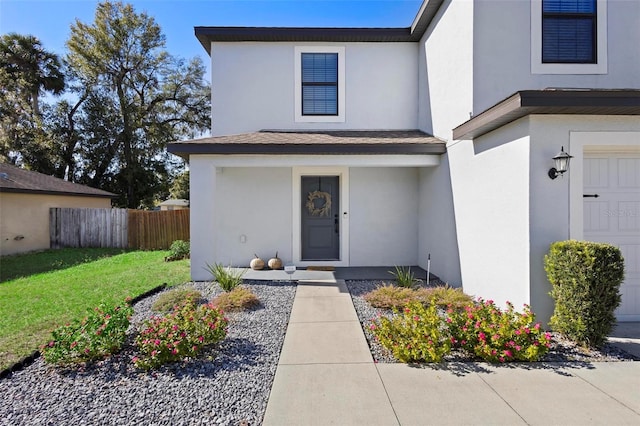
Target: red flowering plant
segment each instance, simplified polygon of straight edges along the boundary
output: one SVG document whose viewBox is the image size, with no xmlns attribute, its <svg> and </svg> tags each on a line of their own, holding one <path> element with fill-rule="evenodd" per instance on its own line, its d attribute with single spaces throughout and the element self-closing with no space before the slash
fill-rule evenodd
<svg viewBox="0 0 640 426">
<path fill-rule="evenodd" d="M 535 323 L 535 316 L 528 305 L 524 305 L 523 312 L 516 312 L 512 303 L 507 302 L 507 309 L 503 311 L 491 300 L 478 299 L 476 304 L 466 306 L 462 311 L 447 310 L 447 322 L 451 331 L 451 341 L 454 346 L 462 348 L 489 362 L 530 361 L 536 361 L 549 351 L 551 340 L 551 335 L 543 330 L 539 323 Z"/>
<path fill-rule="evenodd" d="M 224 316 L 222 311 L 211 305 L 197 305 L 192 301 L 187 301 L 181 305 L 176 306 L 172 312 L 164 316 L 155 316 L 146 321 L 136 338 L 136 343 L 141 356 L 134 357 L 133 362 L 139 368 L 147 370 L 158 367 L 167 363 L 179 361 L 187 357 L 195 357 L 200 350 L 206 346 L 218 343 L 226 337 L 228 321 Z"/>
<path fill-rule="evenodd" d="M 46 362 L 61 365 L 67 365 L 101 359 L 119 351 L 126 340 L 126 332 L 130 324 L 129 320 L 134 311 L 127 302 L 121 306 L 110 306 L 103 303 L 93 309 L 88 310 L 88 314 L 83 320 L 77 320 L 59 327 L 52 332 L 52 339 L 40 348 Z"/>
<path fill-rule="evenodd" d="M 370 327 L 375 337 L 382 345 L 393 353 L 394 357 L 403 362 L 439 362 L 450 352 L 451 340 L 445 322 L 439 313 L 436 304 L 432 303 L 426 307 L 420 302 L 411 302 L 403 308 L 401 312 L 394 308 L 394 315 L 391 319 L 383 316 L 373 322 Z"/>
</svg>

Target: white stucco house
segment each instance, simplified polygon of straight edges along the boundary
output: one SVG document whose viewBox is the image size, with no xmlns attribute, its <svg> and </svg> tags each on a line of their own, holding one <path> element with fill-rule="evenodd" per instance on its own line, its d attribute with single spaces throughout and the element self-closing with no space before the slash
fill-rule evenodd
<svg viewBox="0 0 640 426">
<path fill-rule="evenodd" d="M 621 0 L 424 0 L 411 26 L 404 28 L 301 28 L 195 27 L 195 34 L 210 55 L 212 70 L 212 137 L 169 144 L 169 151 L 190 160 L 192 279 L 206 280 L 205 261 L 247 266 L 254 253 L 279 252 L 282 259 L 300 266 L 318 265 L 351 266 L 425 265 L 431 252 L 433 272 L 452 285 L 462 285 L 468 293 L 518 305 L 529 303 L 541 319 L 549 318 L 553 308 L 542 260 L 551 242 L 572 238 L 609 242 L 620 246 L 626 260 L 626 280 L 623 286 L 623 303 L 617 313 L 620 320 L 640 320 L 640 2 Z M 554 180 L 548 175 L 561 148 L 572 156 L 568 171 Z"/>
</svg>

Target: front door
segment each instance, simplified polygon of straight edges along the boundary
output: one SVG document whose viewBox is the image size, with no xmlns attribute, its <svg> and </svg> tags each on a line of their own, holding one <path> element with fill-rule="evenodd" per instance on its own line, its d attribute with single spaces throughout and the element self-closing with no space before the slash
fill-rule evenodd
<svg viewBox="0 0 640 426">
<path fill-rule="evenodd" d="M 301 181 L 301 242 L 302 260 L 310 261 L 340 260 L 339 200 L 339 176 L 302 176 Z"/>
</svg>

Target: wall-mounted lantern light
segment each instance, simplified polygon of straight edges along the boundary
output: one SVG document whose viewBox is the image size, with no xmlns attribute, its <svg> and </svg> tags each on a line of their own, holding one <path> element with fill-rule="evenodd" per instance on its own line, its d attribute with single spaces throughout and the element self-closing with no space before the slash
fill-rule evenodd
<svg viewBox="0 0 640 426">
<path fill-rule="evenodd" d="M 558 175 L 562 175 L 568 170 L 569 164 L 570 159 L 574 157 L 565 152 L 563 146 L 560 153 L 553 157 L 554 162 L 555 166 L 548 171 L 548 175 L 551 179 L 555 179 Z"/>
</svg>

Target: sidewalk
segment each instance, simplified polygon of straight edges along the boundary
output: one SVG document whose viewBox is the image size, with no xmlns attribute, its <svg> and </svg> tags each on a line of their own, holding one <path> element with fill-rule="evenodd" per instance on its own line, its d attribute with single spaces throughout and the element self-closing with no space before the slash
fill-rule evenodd
<svg viewBox="0 0 640 426">
<path fill-rule="evenodd" d="M 561 424 L 565 425 L 606 424 L 640 424 L 640 362 L 627 362 L 580 364 L 536 363 L 501 366 L 479 363 L 450 363 L 440 366 L 413 367 L 402 364 L 375 364 L 370 353 L 344 280 L 299 282 L 287 331 L 264 419 L 264 425 L 404 425 L 447 424 Z"/>
</svg>

